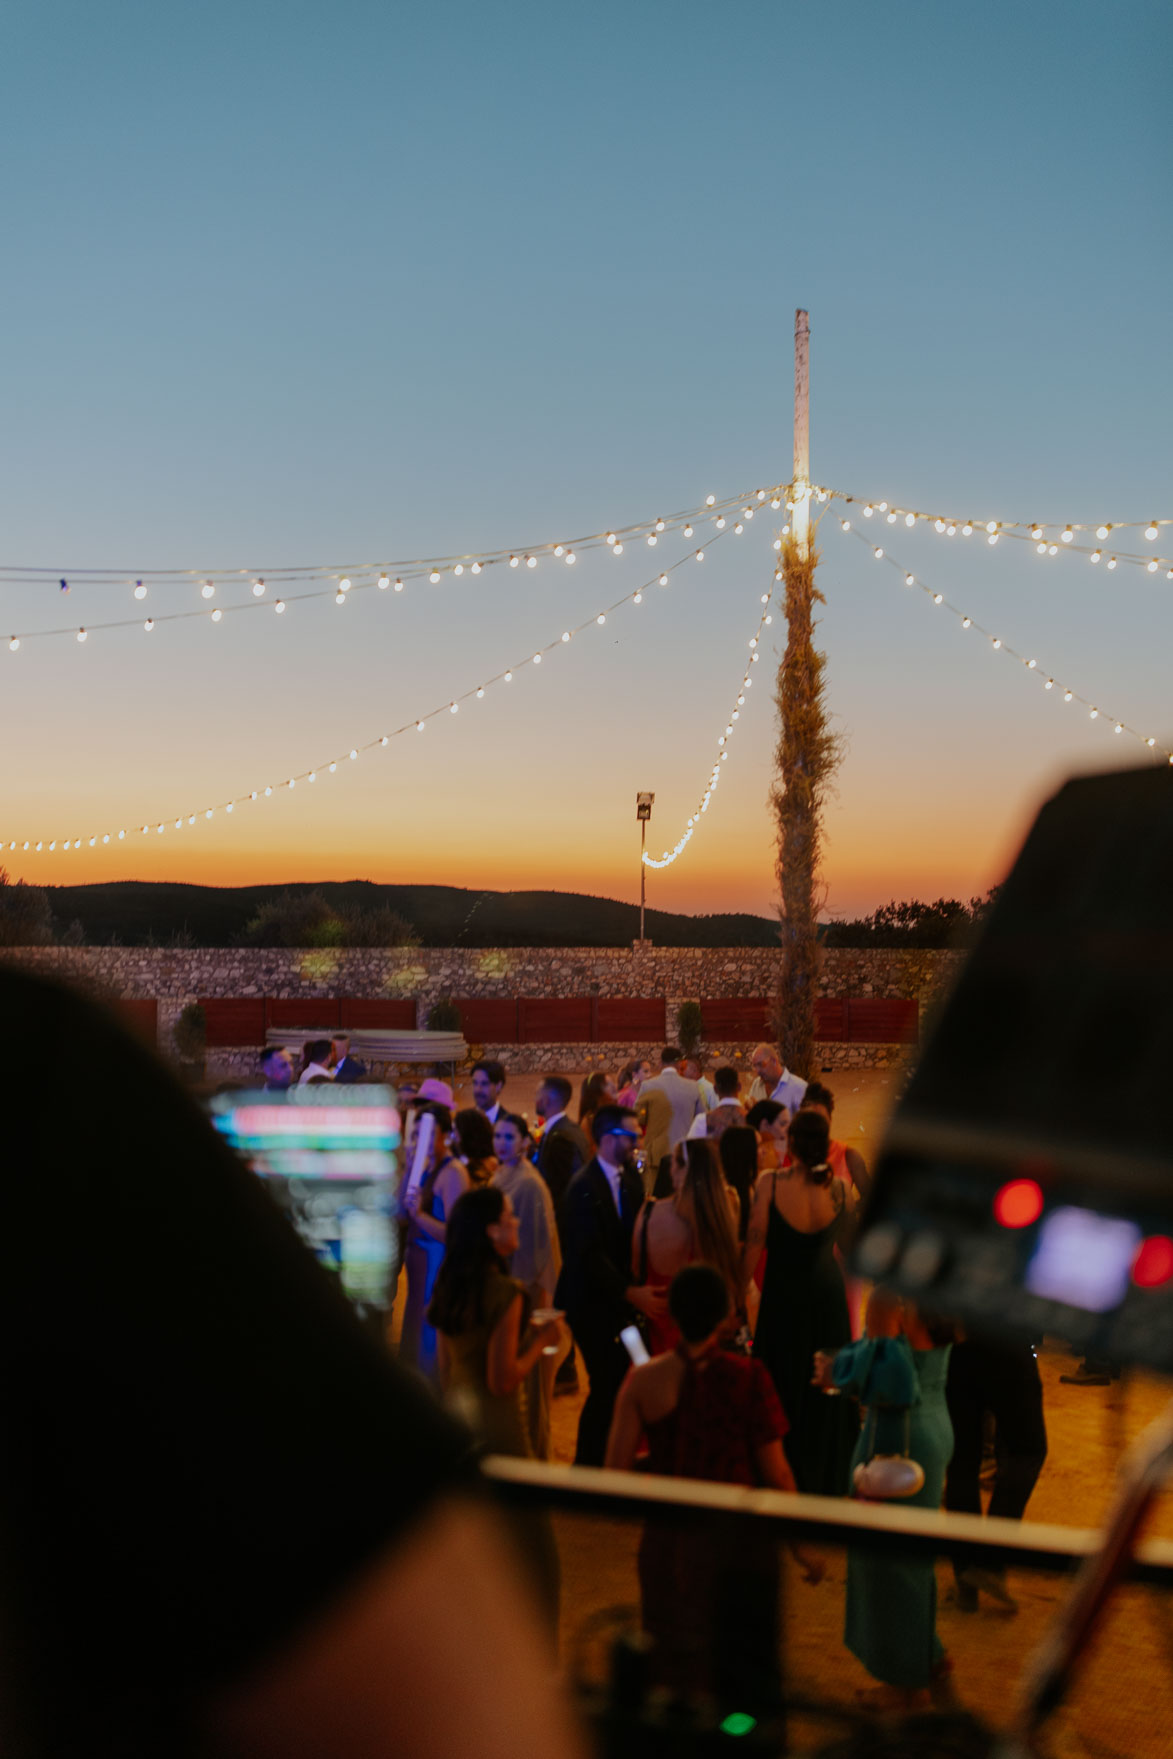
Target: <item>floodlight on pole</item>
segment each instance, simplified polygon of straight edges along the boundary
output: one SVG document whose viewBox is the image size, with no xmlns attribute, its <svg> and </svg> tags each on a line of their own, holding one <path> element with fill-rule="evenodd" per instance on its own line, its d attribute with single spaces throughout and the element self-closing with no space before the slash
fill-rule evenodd
<svg viewBox="0 0 1173 1759">
<path fill-rule="evenodd" d="M 650 818 L 655 797 L 654 792 L 637 792 L 637 816 L 641 829 L 641 857 L 640 864 L 641 886 L 640 915 L 640 945 L 645 945 L 646 865 L 643 858 L 646 847 L 646 828 Z"/>
</svg>

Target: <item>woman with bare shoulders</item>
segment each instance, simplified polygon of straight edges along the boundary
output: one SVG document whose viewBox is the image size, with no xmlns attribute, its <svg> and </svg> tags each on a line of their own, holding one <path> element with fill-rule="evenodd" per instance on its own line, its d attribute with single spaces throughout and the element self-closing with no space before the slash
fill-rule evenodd
<svg viewBox="0 0 1173 1759">
<path fill-rule="evenodd" d="M 586 1076 L 581 1086 L 578 1122 L 587 1137 L 592 1149 L 596 1146 L 593 1131 L 593 1117 L 602 1106 L 614 1103 L 617 1089 L 613 1077 L 603 1070 L 597 1070 Z"/>
<path fill-rule="evenodd" d="M 702 1137 L 679 1141 L 671 1156 L 672 1197 L 657 1201 L 649 1198 L 638 1215 L 632 1241 L 632 1268 L 636 1281 L 667 1292 L 678 1271 L 690 1263 L 703 1262 L 716 1268 L 726 1283 L 732 1313 L 737 1317 L 743 1314 L 742 1286 L 737 1238 L 738 1195 L 727 1185 L 713 1143 Z M 675 1349 L 680 1334 L 668 1311 L 649 1321 L 648 1347 L 654 1356 Z"/>
<path fill-rule="evenodd" d="M 849 1485 L 849 1463 L 858 1433 L 858 1415 L 847 1400 L 823 1398 L 810 1382 L 810 1365 L 815 1351 L 833 1352 L 852 1340 L 844 1279 L 833 1249 L 848 1203 L 842 1184 L 832 1179 L 828 1159 L 829 1128 L 825 1117 L 815 1110 L 799 1111 L 789 1128 L 789 1164 L 759 1176 L 743 1258 L 744 1276 L 751 1277 L 764 1246 L 768 1254 L 753 1351 L 768 1366 L 790 1425 L 785 1446 L 799 1489 L 812 1494 L 846 1495 Z"/>
</svg>

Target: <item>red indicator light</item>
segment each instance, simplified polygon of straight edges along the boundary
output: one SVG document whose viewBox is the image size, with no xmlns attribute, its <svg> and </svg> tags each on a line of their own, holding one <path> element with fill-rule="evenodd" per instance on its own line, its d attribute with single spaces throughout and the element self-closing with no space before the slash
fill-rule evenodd
<svg viewBox="0 0 1173 1759">
<path fill-rule="evenodd" d="M 1131 1275 L 1134 1284 L 1141 1288 L 1153 1288 L 1161 1286 L 1173 1280 L 1173 1240 L 1166 1236 L 1151 1236 L 1143 1240 L 1132 1263 Z"/>
<path fill-rule="evenodd" d="M 1018 1179 L 1009 1182 L 1000 1188 L 995 1197 L 993 1206 L 995 1218 L 1000 1225 L 1007 1228 L 1024 1228 L 1035 1222 L 1043 1211 L 1044 1199 L 1041 1187 L 1032 1179 Z"/>
</svg>

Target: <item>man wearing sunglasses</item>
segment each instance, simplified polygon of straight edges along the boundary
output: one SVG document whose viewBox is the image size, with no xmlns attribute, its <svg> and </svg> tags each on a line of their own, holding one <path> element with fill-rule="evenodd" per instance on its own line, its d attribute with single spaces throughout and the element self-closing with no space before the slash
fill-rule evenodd
<svg viewBox="0 0 1173 1759">
<path fill-rule="evenodd" d="M 636 1282 L 632 1273 L 632 1238 L 635 1220 L 644 1198 L 643 1180 L 633 1160 L 641 1137 L 636 1113 L 614 1105 L 601 1106 L 592 1123 L 598 1148 L 595 1157 L 570 1181 L 560 1217 L 563 1263 L 555 1301 L 564 1310 L 589 1377 L 590 1389 L 580 1417 L 575 1464 L 602 1466 L 614 1404 L 630 1363 L 619 1333 L 641 1316 L 656 1317 L 666 1308 L 664 1293 Z"/>
</svg>

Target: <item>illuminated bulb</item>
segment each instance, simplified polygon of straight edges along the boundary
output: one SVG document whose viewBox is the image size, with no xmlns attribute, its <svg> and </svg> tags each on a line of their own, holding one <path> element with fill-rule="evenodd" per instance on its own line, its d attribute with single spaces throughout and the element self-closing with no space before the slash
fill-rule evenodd
<svg viewBox="0 0 1173 1759">
<path fill-rule="evenodd" d="M 253 582 L 252 591 L 253 595 L 258 598 L 264 595 L 266 589 L 264 578 L 259 578 Z M 385 577 L 379 581 L 380 586 L 385 586 L 387 583 Z"/>
<path fill-rule="evenodd" d="M 576 554 L 572 551 L 568 551 L 566 555 L 566 561 L 568 565 L 573 565 L 576 561 Z"/>
<path fill-rule="evenodd" d="M 1154 559 L 1147 564 L 1147 571 L 1151 573 L 1157 572 L 1158 566 L 1158 562 Z"/>
<path fill-rule="evenodd" d="M 560 558 L 564 554 L 565 546 L 561 544 L 555 545 L 554 552 L 555 556 Z"/>
<path fill-rule="evenodd" d="M 1033 525 L 1030 533 L 1032 540 L 1038 542 L 1043 536 L 1043 531 L 1041 527 Z"/>
<path fill-rule="evenodd" d="M 226 813 L 232 813 L 234 809 L 234 803 L 230 802 L 225 807 Z"/>
<path fill-rule="evenodd" d="M 120 829 L 118 836 L 118 840 L 124 840 L 126 834 L 124 829 Z"/>
<path fill-rule="evenodd" d="M 508 683 L 513 681 L 513 675 L 512 671 L 507 671 L 504 675 L 504 681 Z"/>
<path fill-rule="evenodd" d="M 873 552 L 876 559 L 882 559 L 884 552 L 881 547 L 876 547 Z"/>
<path fill-rule="evenodd" d="M 715 520 L 716 528 L 719 530 L 723 529 L 726 522 L 724 516 L 720 516 Z"/>
<path fill-rule="evenodd" d="M 383 735 L 379 742 L 381 747 L 386 747 L 389 741 L 387 735 Z"/>
<path fill-rule="evenodd" d="M 972 534 L 973 526 L 968 520 L 962 527 L 962 535 L 966 537 Z M 952 536 L 954 527 L 949 531 Z"/>
<path fill-rule="evenodd" d="M 717 742 L 719 746 L 724 746 L 725 742 L 725 736 L 720 736 Z"/>
<path fill-rule="evenodd" d="M 454 701 L 450 706 L 450 714 L 454 715 L 458 713 L 459 705 Z"/>
<path fill-rule="evenodd" d="M 967 629 L 971 627 L 971 619 L 967 616 L 962 619 L 962 625 L 963 629 Z"/>
<path fill-rule="evenodd" d="M 218 608 L 211 613 L 211 619 L 215 624 L 222 620 L 222 610 Z"/>
<path fill-rule="evenodd" d="M 340 591 L 336 595 L 335 600 L 336 604 L 343 605 L 346 601 L 346 594 Z"/>
<path fill-rule="evenodd" d="M 215 585 L 210 581 L 206 581 L 201 590 L 203 599 L 211 599 L 215 593 Z"/>
<path fill-rule="evenodd" d="M 987 522 L 986 529 L 988 533 L 994 533 L 997 529 L 997 522 L 992 520 Z"/>
<path fill-rule="evenodd" d="M 182 818 L 177 818 L 174 829 L 178 830 L 182 828 Z"/>
<path fill-rule="evenodd" d="M 509 565 L 511 568 L 515 568 L 519 566 L 519 558 L 515 555 L 511 554 L 509 558 Z"/>
<path fill-rule="evenodd" d="M 1155 738 L 1150 737 L 1145 740 L 1146 746 L 1151 747 L 1155 746 Z"/>
<path fill-rule="evenodd" d="M 915 585 L 915 577 L 909 572 L 905 577 L 905 584 L 910 587 Z"/>
<path fill-rule="evenodd" d="M 417 732 L 422 733 L 425 729 L 425 723 L 421 720 L 416 722 L 416 728 Z"/>
<path fill-rule="evenodd" d="M 134 597 L 140 601 L 147 596 L 147 589 L 140 580 L 136 585 L 134 592 Z"/>
<path fill-rule="evenodd" d="M 1054 682 L 1053 679 L 1048 678 L 1045 682 L 1044 688 L 1048 691 L 1052 690 L 1054 686 Z"/>
<path fill-rule="evenodd" d="M 110 837 L 109 833 L 103 834 L 102 840 L 103 844 L 108 844 Z"/>
<path fill-rule="evenodd" d="M 758 638 L 755 636 L 754 638 L 750 638 L 749 645 L 751 650 L 756 648 L 758 644 Z"/>
<path fill-rule="evenodd" d="M 350 592 L 352 583 L 348 577 L 343 577 L 339 583 L 339 590 L 344 593 Z"/>
<path fill-rule="evenodd" d="M 1113 556 L 1108 559 L 1107 568 L 1111 570 L 1115 569 L 1117 565 L 1117 558 Z"/>
<path fill-rule="evenodd" d="M 1102 540 L 1107 538 L 1112 528 L 1110 524 L 1102 524 L 1097 529 L 1096 534 L 1098 538 Z"/>
<path fill-rule="evenodd" d="M 739 706 L 743 706 L 745 701 L 744 695 L 739 695 L 737 699 L 736 699 Z"/>
<path fill-rule="evenodd" d="M 1072 526 L 1068 525 L 1060 535 L 1062 543 L 1068 543 L 1072 542 L 1074 534 Z"/>
<path fill-rule="evenodd" d="M 394 584 L 394 589 L 397 594 L 404 590 L 404 584 L 402 578 L 397 578 Z"/>
<path fill-rule="evenodd" d="M 429 581 L 433 584 L 439 583 L 441 576 L 439 570 L 433 569 L 429 575 Z"/>
<path fill-rule="evenodd" d="M 475 576 L 479 576 L 482 570 L 480 562 L 474 562 L 471 566 L 470 572 Z"/>
<path fill-rule="evenodd" d="M 850 530 L 850 522 L 847 518 L 840 521 L 842 530 L 846 531 Z"/>
<path fill-rule="evenodd" d="M 1167 569 L 1166 578 L 1172 580 L 1173 580 L 1173 568 Z"/>
<path fill-rule="evenodd" d="M 1103 553 L 1098 549 L 1090 555 L 1090 561 L 1094 564 L 1100 562 Z"/>
<path fill-rule="evenodd" d="M 882 501 L 878 504 L 879 508 L 879 511 L 887 513 L 888 508 L 888 504 L 886 501 Z"/>
<path fill-rule="evenodd" d="M 562 642 L 567 644 L 570 640 L 571 636 L 569 631 L 564 631 L 561 638 Z"/>
<path fill-rule="evenodd" d="M 1073 692 L 1069 691 L 1065 691 L 1063 700 L 1068 703 L 1073 700 Z"/>
<path fill-rule="evenodd" d="M 387 590 L 390 584 L 389 576 L 383 574 L 378 578 L 377 585 L 379 590 L 383 591 Z"/>
<path fill-rule="evenodd" d="M 359 754 L 357 750 L 352 748 L 349 754 L 350 761 L 357 760 Z"/>
<path fill-rule="evenodd" d="M 705 504 L 712 507 L 715 503 L 715 495 L 710 494 L 706 498 Z"/>
<path fill-rule="evenodd" d="M 775 551 L 780 551 L 782 546 L 782 542 L 781 538 L 778 538 L 773 541 L 773 547 Z"/>
<path fill-rule="evenodd" d="M 886 523 L 895 524 L 896 522 L 897 516 L 895 512 L 888 512 Z"/>
<path fill-rule="evenodd" d="M 633 603 L 639 605 L 642 601 L 642 592 L 637 591 L 633 596 Z"/>
<path fill-rule="evenodd" d="M 606 620 L 605 614 L 600 613 L 596 618 L 597 625 L 602 626 Z"/>
<path fill-rule="evenodd" d="M 1152 541 L 1156 539 L 1158 535 L 1158 527 L 1156 522 L 1152 522 L 1146 527 L 1144 535 L 1148 540 Z"/>
<path fill-rule="evenodd" d="M 662 573 L 659 577 L 659 584 L 663 587 L 667 586 L 669 582 L 669 577 L 666 573 Z"/>
<path fill-rule="evenodd" d="M 731 715 L 731 721 L 737 721 L 739 718 L 739 710 L 734 710 Z"/>
<path fill-rule="evenodd" d="M 1119 722 L 1115 724 L 1114 729 L 1115 733 L 1120 734 L 1123 730 L 1123 724 Z"/>
<path fill-rule="evenodd" d="M 530 555 L 525 558 L 526 566 L 531 569 L 537 568 L 537 560 L 535 556 Z"/>
<path fill-rule="evenodd" d="M 768 594 L 763 594 L 760 598 L 760 602 L 764 605 L 768 603 L 770 595 Z"/>
<path fill-rule="evenodd" d="M 1051 544 L 1048 549 L 1048 553 L 1053 556 L 1058 553 L 1058 545 L 1054 544 Z"/>
<path fill-rule="evenodd" d="M 695 554 L 695 558 L 698 562 L 702 562 L 704 558 L 704 553 L 703 549 L 698 549 Z"/>
<path fill-rule="evenodd" d="M 10 638 L 9 646 L 9 650 L 13 652 L 17 651 L 20 646 L 19 638 L 14 636 Z"/>
<path fill-rule="evenodd" d="M 307 780 L 311 784 L 316 782 L 316 771 L 311 771 L 308 775 Z"/>
<path fill-rule="evenodd" d="M 485 693 L 484 691 L 484 687 L 479 687 L 476 693 L 477 700 L 483 699 Z"/>
<path fill-rule="evenodd" d="M 1038 555 L 1046 554 L 1048 546 L 1045 542 L 1039 542 L 1036 547 Z"/>
<path fill-rule="evenodd" d="M 274 606 L 275 612 L 279 614 L 284 613 L 286 606 L 284 601 L 279 599 Z"/>
<path fill-rule="evenodd" d="M 1036 669 L 1037 663 L 1033 658 L 1027 662 L 1028 669 L 1032 670 Z"/>
<path fill-rule="evenodd" d="M 163 834 L 165 827 L 163 824 L 159 824 L 156 828 L 158 834 Z"/>
<path fill-rule="evenodd" d="M 1089 718 L 1094 719 L 1098 718 L 1099 713 L 1098 709 L 1093 707 L 1089 713 Z"/>
<path fill-rule="evenodd" d="M 623 546 L 621 542 L 617 542 L 612 546 L 613 552 L 616 556 L 623 554 Z"/>
<path fill-rule="evenodd" d="M 656 533 L 662 532 L 665 528 L 665 523 L 663 519 L 658 519 L 655 526 Z"/>
<path fill-rule="evenodd" d="M 992 644 L 995 649 L 1000 649 L 1002 645 L 1001 638 L 993 638 Z"/>
<path fill-rule="evenodd" d="M 464 570 L 463 564 L 458 563 L 455 566 L 453 571 L 455 576 L 460 578 L 463 574 Z"/>
<path fill-rule="evenodd" d="M 999 533 L 993 532 L 988 535 L 987 541 L 990 546 L 996 545 Z"/>
<path fill-rule="evenodd" d="M 933 600 L 934 604 L 939 605 L 943 602 L 943 595 L 939 593 L 933 595 Z"/>
<path fill-rule="evenodd" d="M 734 528 L 734 534 L 739 535 L 743 532 L 744 528 L 742 523 L 738 522 Z"/>
<path fill-rule="evenodd" d="M 87 633 L 84 627 L 78 630 L 76 639 L 80 643 L 84 643 L 87 638 Z"/>
<path fill-rule="evenodd" d="M 683 534 L 686 538 L 690 538 L 693 534 L 693 528 L 691 524 L 686 524 L 683 528 Z"/>
<path fill-rule="evenodd" d="M 939 518 L 934 521 L 934 527 L 938 534 L 943 534 L 946 528 L 946 524 L 944 520 Z"/>
<path fill-rule="evenodd" d="M 790 534 L 791 527 L 788 522 L 782 526 L 782 535 L 785 536 Z"/>
<path fill-rule="evenodd" d="M 336 772 L 337 765 L 336 762 L 331 762 L 328 767 L 330 773 L 332 774 Z"/>
<path fill-rule="evenodd" d="M 272 788 L 269 784 L 264 790 L 264 794 L 266 798 L 270 797 L 272 793 Z"/>
<path fill-rule="evenodd" d="M 916 519 L 916 515 L 910 512 L 905 515 L 905 522 L 906 526 L 911 528 L 915 523 Z"/>
<path fill-rule="evenodd" d="M 781 505 L 781 501 L 779 497 L 775 495 L 775 496 L 771 498 L 770 504 L 771 508 L 775 510 L 779 509 Z"/>
</svg>

